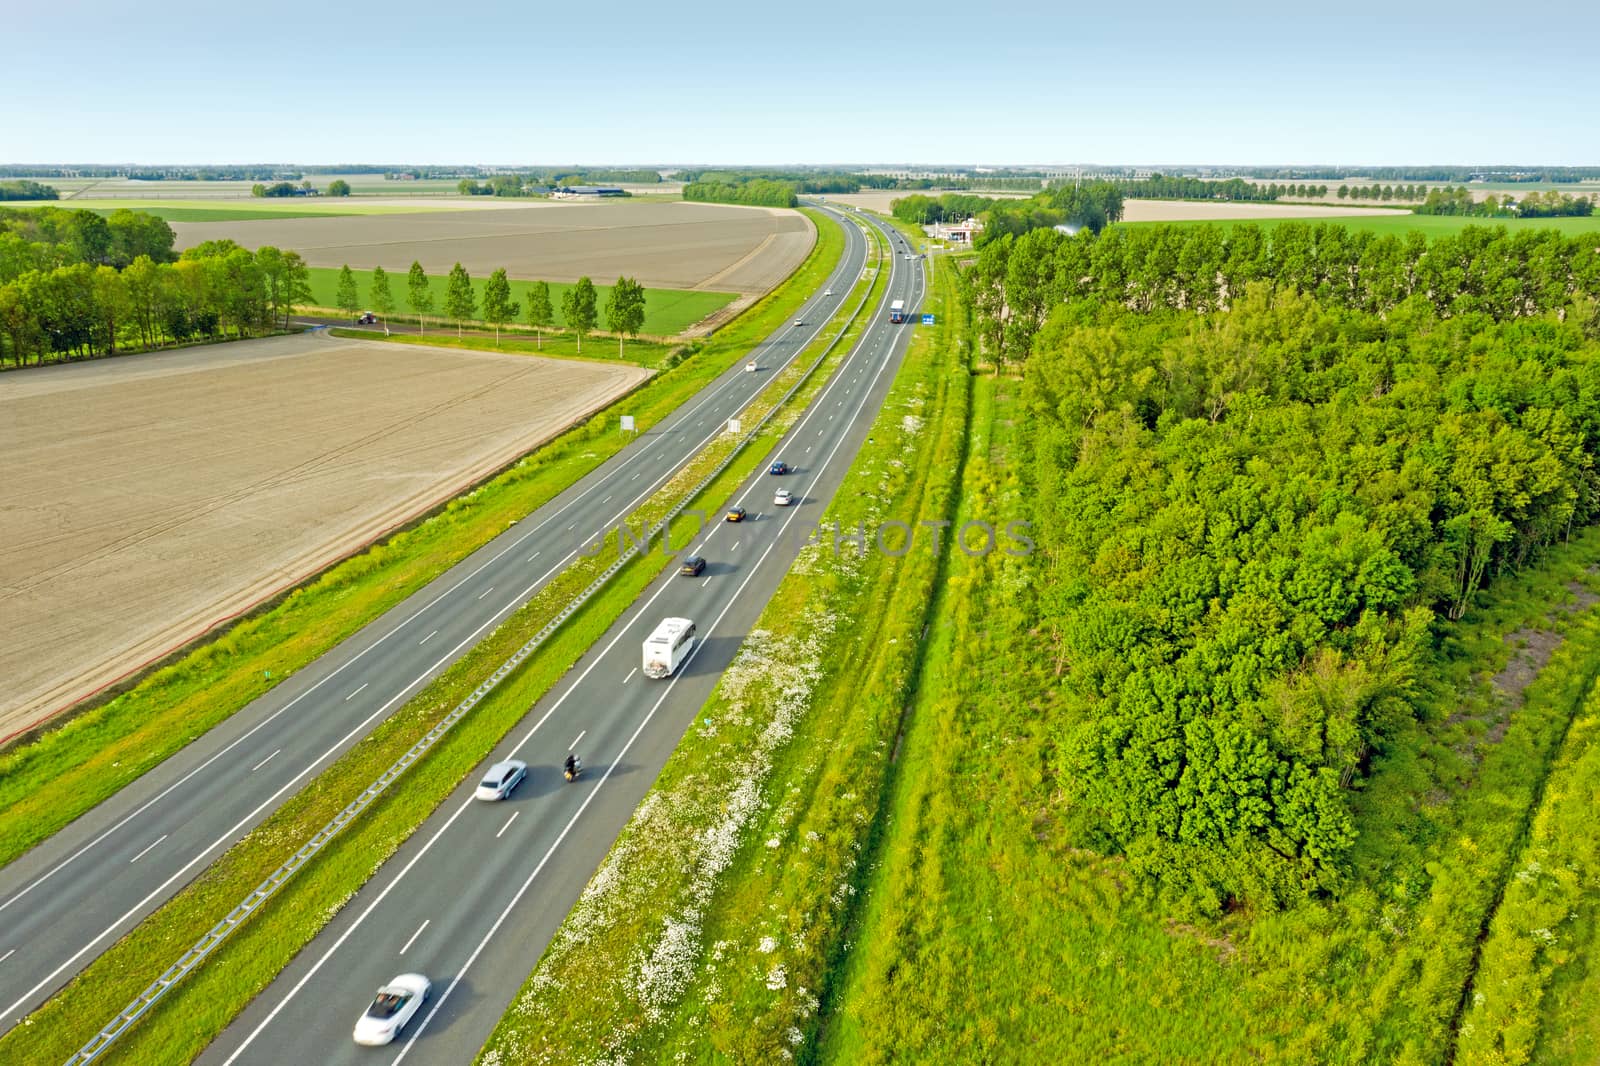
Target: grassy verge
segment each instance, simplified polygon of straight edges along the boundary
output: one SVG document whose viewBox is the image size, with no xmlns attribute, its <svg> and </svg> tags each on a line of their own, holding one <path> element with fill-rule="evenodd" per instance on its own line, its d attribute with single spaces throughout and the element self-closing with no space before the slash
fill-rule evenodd
<svg viewBox="0 0 1600 1066">
<path fill-rule="evenodd" d="M 1525 961 L 1530 946 L 1577 952 L 1593 941 L 1593 897 L 1573 908 L 1560 945 L 1544 944 L 1551 884 L 1519 880 L 1540 841 L 1572 831 L 1572 803 L 1594 807 L 1584 725 L 1600 653 L 1600 627 L 1587 566 L 1600 550 L 1600 531 L 1590 530 L 1524 576 L 1503 579 L 1442 639 L 1419 732 L 1382 756 L 1360 795 L 1357 866 L 1348 892 L 1283 911 L 1199 919 L 1126 876 L 1119 861 L 1069 847 L 1057 826 L 1068 817 L 1050 777 L 1050 655 L 1034 628 L 1035 571 L 1027 561 L 1001 558 L 988 570 L 957 557 L 933 624 L 929 662 L 912 710 L 880 856 L 836 1000 L 825 1002 L 821 1062 L 1004 1061 L 1024 1049 L 1032 1061 L 1431 1063 L 1450 1062 L 1456 1012 L 1475 971 L 1486 1000 L 1470 996 L 1457 1060 L 1476 1053 L 1479 1025 L 1509 1032 L 1541 1008 L 1534 993 L 1552 956 Z M 1014 381 L 980 382 L 974 442 L 963 489 L 962 516 L 1027 508 L 1026 415 Z M 1548 1020 L 1578 1016 L 1575 997 L 1596 989 L 1582 964 L 1554 966 L 1542 1007 Z M 1561 867 L 1591 871 L 1592 840 L 1567 840 Z M 1586 1061 L 1589 1044 L 1573 1041 L 1567 1061 Z M 1555 765 L 1538 817 L 1531 816 L 1550 766 Z M 1479 964 L 1479 938 L 1492 931 Z"/>
<path fill-rule="evenodd" d="M 163 1063 L 195 1056 L 280 971 L 580 656 L 663 568 L 660 555 L 635 557 L 605 588 L 473 710 L 406 778 L 249 921 L 240 934 L 148 1014 L 113 1052 L 113 1062 Z M 512 617 L 236 845 L 197 879 L 93 963 L 27 1021 L 0 1038 L 0 1061 L 60 1061 L 81 1045 L 124 1004 L 375 778 L 608 566 L 615 548 L 615 535 L 597 556 L 577 559 Z M 843 330 L 844 340 L 741 458 L 690 501 L 714 513 L 826 382 L 829 369 L 837 366 L 865 315 Z M 650 526 L 738 446 L 738 438 L 725 435 L 712 443 L 633 514 L 629 524 Z M 810 358 L 801 358 L 775 377 L 743 414 L 756 421 L 800 378 Z M 818 354 L 828 343 L 820 337 L 807 351 Z"/>
<path fill-rule="evenodd" d="M 392 334 L 386 337 L 369 330 L 334 328 L 329 332 L 336 337 L 366 340 L 379 340 L 392 343 L 491 351 L 608 363 L 624 362 L 655 369 L 668 367 L 680 359 L 684 346 L 642 340 L 629 341 L 621 359 L 613 342 L 591 336 L 580 354 L 576 336 L 564 333 L 546 333 L 542 339 L 534 339 L 531 335 L 505 334 L 497 347 L 491 338 L 472 336 L 459 339 L 453 334 Z"/>
<path fill-rule="evenodd" d="M 862 869 L 858 863 L 894 745 L 903 700 L 919 668 L 919 632 L 942 557 L 922 527 L 905 554 L 834 552 L 832 531 L 805 549 L 704 709 L 486 1046 L 479 1061 L 490 1064 L 604 1056 L 613 1061 L 701 1060 L 775 1062 L 805 1040 Z M 947 317 L 944 328 L 916 335 L 882 413 L 824 520 L 852 531 L 861 526 L 870 545 L 881 522 L 945 519 L 964 450 L 968 377 L 957 353 L 956 324 Z M 934 305 L 952 297 L 953 279 L 939 271 Z M 890 526 L 888 545 L 898 550 L 905 536 Z"/>
<path fill-rule="evenodd" d="M 659 336 L 675 335 L 731 303 L 737 296 L 733 293 L 651 288 L 646 290 L 644 333 Z M 337 308 L 338 268 L 309 268 L 313 303 L 323 308 Z M 407 263 L 386 264 L 391 292 L 400 306 L 406 306 Z M 565 320 L 561 309 L 563 296 L 573 287 L 571 283 L 549 282 L 549 289 L 557 325 L 565 327 Z M 448 275 L 441 273 L 429 277 L 435 308 L 444 306 Z M 512 299 L 526 311 L 530 280 L 512 279 Z M 352 269 L 363 301 L 370 296 L 372 273 L 370 269 Z M 608 286 L 597 286 L 597 315 L 600 325 L 605 324 L 610 291 Z M 455 333 L 455 323 L 440 316 L 429 320 L 429 325 L 439 332 Z M 487 275 L 472 278 L 476 302 L 481 307 Z"/>
<path fill-rule="evenodd" d="M 1600 1061 L 1600 1030 L 1593 1004 L 1600 1001 L 1600 974 L 1596 973 L 1595 919 L 1600 896 L 1600 840 L 1593 823 L 1600 792 L 1600 688 L 1591 688 L 1565 739 L 1532 819 L 1529 834 L 1505 887 L 1480 955 L 1457 1036 L 1455 1062 L 1464 1066 L 1519 1066 L 1528 1062 L 1577 1064 Z"/>
<path fill-rule="evenodd" d="M 623 404 L 643 431 L 661 420 L 782 324 L 833 271 L 844 248 L 844 233 L 821 219 L 817 247 L 792 277 L 675 367 L 530 454 L 513 467 L 412 526 L 335 566 L 211 640 L 146 676 L 127 691 L 0 755 L 0 865 L 9 862 L 376 618 L 506 529 L 508 523 L 537 509 L 620 450 L 626 444 L 615 430 L 615 409 Z"/>
</svg>

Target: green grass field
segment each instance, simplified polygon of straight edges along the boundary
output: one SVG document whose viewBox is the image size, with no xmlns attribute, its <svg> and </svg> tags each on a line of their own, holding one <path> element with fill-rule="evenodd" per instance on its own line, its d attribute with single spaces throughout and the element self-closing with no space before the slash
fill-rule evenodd
<svg viewBox="0 0 1600 1066">
<path fill-rule="evenodd" d="M 646 290 L 646 317 L 642 334 L 653 336 L 674 336 L 732 302 L 737 295 L 729 293 L 652 288 Z M 334 268 L 310 268 L 310 278 L 314 302 L 321 307 L 335 307 L 339 270 Z M 390 291 L 395 300 L 397 313 L 407 313 L 407 273 L 404 266 L 388 271 Z M 566 326 L 561 307 L 563 296 L 572 286 L 568 283 L 550 282 L 550 296 L 558 326 Z M 443 306 L 448 279 L 447 273 L 441 272 L 428 277 L 436 311 Z M 524 323 L 530 280 L 512 279 L 512 300 L 523 306 L 518 321 Z M 352 270 L 365 309 L 371 293 L 371 270 Z M 597 286 L 599 328 L 604 329 L 610 288 Z M 486 276 L 473 277 L 473 287 L 480 305 Z M 436 319 L 440 329 L 454 330 L 454 324 L 440 316 Z"/>
<path fill-rule="evenodd" d="M 1430 237 L 1457 233 L 1470 226 L 1490 227 L 1503 226 L 1510 230 L 1529 229 L 1554 229 L 1565 234 L 1600 233 L 1600 216 L 1545 219 L 1487 219 L 1450 216 L 1426 216 L 1396 213 L 1382 216 L 1345 215 L 1324 217 L 1284 219 L 1162 221 L 1116 223 L 1120 226 L 1144 227 L 1157 226 L 1219 226 L 1254 225 L 1269 229 L 1290 222 L 1318 223 L 1333 222 L 1353 229 L 1385 234 L 1402 234 L 1413 231 L 1425 233 Z"/>
</svg>

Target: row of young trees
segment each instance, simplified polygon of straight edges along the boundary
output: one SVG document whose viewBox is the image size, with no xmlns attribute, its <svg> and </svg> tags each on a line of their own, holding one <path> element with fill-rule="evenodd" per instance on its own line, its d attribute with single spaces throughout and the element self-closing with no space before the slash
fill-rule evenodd
<svg viewBox="0 0 1600 1066">
<path fill-rule="evenodd" d="M 309 271 L 299 255 L 265 245 L 252 253 L 230 241 L 212 241 L 188 250 L 173 264 L 140 255 L 124 268 L 80 262 L 47 270 L 30 270 L 0 284 L 0 362 L 20 366 L 54 360 L 115 354 L 118 350 L 147 349 L 194 340 L 252 336 L 285 328 L 295 305 L 310 302 Z"/>
<path fill-rule="evenodd" d="M 526 323 L 536 330 L 536 344 L 542 345 L 542 332 L 557 325 L 548 281 L 535 281 L 527 291 L 525 304 L 513 301 L 510 281 L 504 268 L 494 270 L 484 285 L 480 299 L 469 274 L 458 261 L 450 271 L 440 312 L 457 323 L 459 337 L 467 321 L 482 322 L 495 328 L 497 347 L 501 329 L 526 312 Z M 633 278 L 620 276 L 611 288 L 605 312 L 606 326 L 619 340 L 619 357 L 624 354 L 624 338 L 638 335 L 645 322 L 646 298 L 645 288 Z M 561 296 L 562 322 L 576 337 L 580 354 L 583 338 L 599 325 L 598 293 L 590 278 L 584 275 Z M 424 329 L 426 317 L 436 312 L 432 282 L 418 260 L 413 262 L 406 276 L 406 303 Z M 366 307 L 386 318 L 395 312 L 397 305 L 387 272 L 376 266 L 371 276 Z M 336 304 L 352 314 L 363 307 L 354 272 L 346 265 L 341 268 L 336 287 Z"/>
<path fill-rule="evenodd" d="M 1304 198 L 1326 196 L 1328 186 L 1302 183 L 1283 184 L 1275 182 L 1257 184 L 1238 178 L 1216 180 L 1155 174 L 1146 179 L 1122 180 L 1116 183 L 1127 198 L 1248 201 L 1273 201 L 1287 197 Z"/>
<path fill-rule="evenodd" d="M 1340 890 L 1359 831 L 1352 798 L 1375 756 L 1405 739 L 1440 619 L 1459 618 L 1483 583 L 1599 517 L 1600 272 L 1593 240 L 1570 242 L 1556 234 L 1476 230 L 1429 242 L 1295 228 L 1156 227 L 1073 238 L 1045 230 L 989 246 L 963 281 L 985 353 L 1020 366 L 1028 415 L 1026 473 L 1039 551 L 1033 556 L 1037 654 L 1054 667 L 1056 686 L 1031 696 L 1053 738 L 1052 786 L 1069 799 L 1068 820 L 1082 845 L 1124 855 L 1133 871 L 1187 891 L 1207 910 Z"/>
<path fill-rule="evenodd" d="M 1367 185 L 1340 185 L 1336 194 L 1338 199 L 1415 202 L 1425 199 L 1428 187 L 1418 184 L 1395 185 L 1389 184 L 1380 185 L 1375 183 Z"/>
</svg>

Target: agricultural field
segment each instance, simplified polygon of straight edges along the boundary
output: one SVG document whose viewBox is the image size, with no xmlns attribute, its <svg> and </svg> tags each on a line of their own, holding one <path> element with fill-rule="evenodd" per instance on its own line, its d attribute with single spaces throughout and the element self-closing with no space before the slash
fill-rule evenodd
<svg viewBox="0 0 1600 1066">
<path fill-rule="evenodd" d="M 213 239 L 230 238 L 248 247 L 271 245 L 298 250 L 310 267 L 379 267 L 401 275 L 417 260 L 429 274 L 444 274 L 458 261 L 476 278 L 503 267 L 513 279 L 572 282 L 587 274 L 598 285 L 609 285 L 619 276 L 632 276 L 647 288 L 692 289 L 752 296 L 766 291 L 787 276 L 806 256 L 815 241 L 815 225 L 800 212 L 703 204 L 644 202 L 525 201 L 499 210 L 430 212 L 367 217 L 311 218 L 174 224 L 180 249 Z"/>
<path fill-rule="evenodd" d="M 675 289 L 646 288 L 644 335 L 673 337 L 727 306 L 737 298 L 735 293 Z M 337 307 L 338 268 L 312 267 L 309 272 L 314 305 L 327 308 Z M 407 314 L 407 275 L 403 272 L 391 272 L 389 280 L 390 291 L 395 300 L 397 313 Z M 554 281 L 549 287 L 557 326 L 565 326 L 561 300 L 571 284 Z M 444 305 L 448 275 L 440 271 L 429 276 L 436 311 Z M 371 292 L 371 270 L 353 271 L 364 307 Z M 610 291 L 608 287 L 599 286 L 597 305 L 599 326 L 604 329 Z M 527 283 L 512 283 L 512 299 L 521 305 L 524 322 L 527 304 Z M 479 308 L 488 275 L 482 272 L 472 278 Z M 441 328 L 454 328 L 441 316 L 437 316 Z"/>
<path fill-rule="evenodd" d="M 0 699 L 0 736 L 75 700 L 303 578 L 460 490 L 650 376 L 642 368 L 300 335 L 38 370 L 0 382 L 0 443 L 16 462 L 0 532 L 0 585 L 7 589 L 10 638 L 0 653 L 0 673 L 11 682 Z"/>
<path fill-rule="evenodd" d="M 448 200 L 398 199 L 354 201 L 344 198 L 148 199 L 84 199 L 47 201 L 0 201 L 0 206 L 21 208 L 52 207 L 68 210 L 90 210 L 104 215 L 119 210 L 142 211 L 173 222 L 204 222 L 426 213 L 430 212 L 480 210 L 494 206 L 465 198 Z"/>
</svg>

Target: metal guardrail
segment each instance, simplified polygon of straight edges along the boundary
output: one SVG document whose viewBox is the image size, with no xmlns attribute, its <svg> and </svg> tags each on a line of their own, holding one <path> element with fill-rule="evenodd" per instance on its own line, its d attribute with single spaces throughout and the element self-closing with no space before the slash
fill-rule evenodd
<svg viewBox="0 0 1600 1066">
<path fill-rule="evenodd" d="M 665 536 L 670 522 L 740 455 L 815 372 L 847 333 L 872 293 L 870 286 L 841 330 L 792 386 L 713 469 L 691 489 L 646 534 L 641 544 L 636 541 L 471 693 L 298 850 L 121 1011 L 67 1061 L 65 1066 L 78 1066 L 95 1061 L 174 986 L 203 962 L 212 952 L 338 834 L 386 791 L 406 770 L 437 744 L 455 725 L 659 534 Z"/>
</svg>

